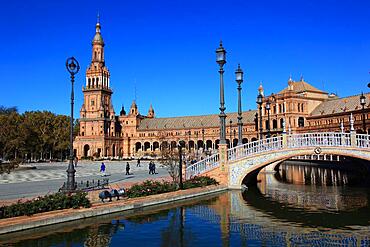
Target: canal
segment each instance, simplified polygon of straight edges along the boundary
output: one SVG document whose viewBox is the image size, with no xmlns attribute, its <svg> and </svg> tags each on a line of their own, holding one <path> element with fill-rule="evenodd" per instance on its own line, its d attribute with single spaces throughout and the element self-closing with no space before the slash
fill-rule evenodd
<svg viewBox="0 0 370 247">
<path fill-rule="evenodd" d="M 241 191 L 231 191 L 194 200 L 188 200 L 180 203 L 158 206 L 132 212 L 126 212 L 78 221 L 0 236 L 0 245 L 7 246 L 144 246 L 303 246 L 370 246 L 370 188 L 364 183 L 359 183 L 362 172 L 357 174 L 346 170 L 337 170 L 331 167 L 323 167 L 300 165 L 287 162 L 282 164 L 277 172 L 261 172 L 258 177 L 258 186 L 242 193 Z"/>
</svg>

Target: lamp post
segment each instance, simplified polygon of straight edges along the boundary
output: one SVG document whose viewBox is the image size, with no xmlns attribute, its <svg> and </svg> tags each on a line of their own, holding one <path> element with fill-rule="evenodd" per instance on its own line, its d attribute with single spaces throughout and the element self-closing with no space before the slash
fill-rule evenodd
<svg viewBox="0 0 370 247">
<path fill-rule="evenodd" d="M 232 147 L 232 121 L 230 118 L 230 140 L 229 145 L 231 149 Z"/>
<path fill-rule="evenodd" d="M 242 145 L 242 127 L 243 125 L 242 120 L 242 116 L 241 97 L 241 84 L 243 81 L 243 72 L 241 68 L 240 69 L 240 64 L 238 64 L 238 67 L 236 71 L 235 72 L 236 77 L 236 81 L 238 84 L 238 88 L 237 86 L 238 92 L 238 118 L 237 116 L 238 121 L 237 126 L 238 124 L 238 141 L 237 145 Z"/>
<path fill-rule="evenodd" d="M 234 128 L 233 133 L 233 141 L 236 137 L 236 130 Z M 239 145 L 239 144 L 240 143 L 236 144 Z M 238 140 L 238 142 L 239 142 L 239 141 Z M 234 143 L 233 144 L 234 146 Z"/>
<path fill-rule="evenodd" d="M 364 134 L 367 133 L 366 129 L 365 114 L 365 110 L 366 98 L 363 93 L 362 93 L 360 97 L 360 103 L 362 107 L 362 112 L 363 128 L 363 132 Z"/>
<path fill-rule="evenodd" d="M 266 109 L 268 113 L 268 119 L 266 129 L 267 127 L 267 138 L 270 138 L 271 134 L 270 133 L 270 103 L 269 98 L 266 103 Z"/>
<path fill-rule="evenodd" d="M 203 127 L 202 131 L 202 135 L 203 149 L 203 153 L 205 151 L 204 148 L 205 150 L 204 136 L 205 131 Z"/>
<path fill-rule="evenodd" d="M 73 141 L 73 117 L 74 95 L 74 84 L 75 74 L 77 74 L 80 68 L 78 61 L 73 57 L 71 57 L 67 59 L 66 63 L 66 67 L 71 77 L 71 106 L 70 127 L 70 146 L 69 165 L 67 171 L 67 179 L 66 190 L 69 191 L 73 191 L 75 188 L 75 173 L 76 171 L 74 167 L 73 160 L 74 162 Z"/>
<path fill-rule="evenodd" d="M 259 106 L 259 137 L 261 141 L 263 137 L 262 134 L 262 109 L 263 97 L 261 93 L 259 93 L 257 97 L 257 102 L 256 102 Z"/>
<path fill-rule="evenodd" d="M 224 87 L 223 74 L 224 72 L 223 67 L 226 62 L 226 51 L 223 47 L 222 45 L 222 41 L 221 41 L 219 46 L 216 51 L 216 61 L 219 65 L 220 81 L 220 115 L 219 113 L 220 121 L 220 144 L 226 144 L 226 115 L 224 111 L 226 110 L 224 98 Z"/>
<path fill-rule="evenodd" d="M 178 145 L 179 157 L 179 186 L 181 190 L 183 189 L 183 185 L 182 172 L 182 146 L 180 142 L 182 141 L 180 141 Z"/>
<path fill-rule="evenodd" d="M 190 140 L 191 136 L 191 132 L 189 129 L 188 134 L 188 149 L 190 155 Z"/>
</svg>

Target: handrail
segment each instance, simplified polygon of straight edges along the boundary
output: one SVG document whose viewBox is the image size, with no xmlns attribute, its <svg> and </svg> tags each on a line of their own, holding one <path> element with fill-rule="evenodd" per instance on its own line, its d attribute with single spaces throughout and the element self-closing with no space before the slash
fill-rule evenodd
<svg viewBox="0 0 370 247">
<path fill-rule="evenodd" d="M 370 135 L 364 134 L 347 133 L 339 132 L 322 132 L 318 133 L 289 134 L 285 134 L 251 142 L 231 148 L 227 150 L 227 156 L 229 161 L 237 160 L 252 155 L 278 150 L 282 150 L 286 148 L 317 147 L 347 147 L 370 148 Z M 219 166 L 219 155 L 218 153 L 189 166 L 186 169 L 186 179 L 208 171 Z"/>
<path fill-rule="evenodd" d="M 186 179 L 196 176 L 200 174 L 208 171 L 218 166 L 219 164 L 219 154 L 217 153 L 206 158 L 191 165 L 186 168 Z"/>
</svg>

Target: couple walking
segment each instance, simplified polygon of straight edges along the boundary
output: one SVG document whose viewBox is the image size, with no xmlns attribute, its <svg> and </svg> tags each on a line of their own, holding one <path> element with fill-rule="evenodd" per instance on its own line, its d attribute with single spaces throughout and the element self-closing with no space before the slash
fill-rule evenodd
<svg viewBox="0 0 370 247">
<path fill-rule="evenodd" d="M 155 170 L 156 168 L 155 167 L 155 163 L 151 161 L 150 160 L 149 167 L 149 174 L 157 174 Z"/>
</svg>

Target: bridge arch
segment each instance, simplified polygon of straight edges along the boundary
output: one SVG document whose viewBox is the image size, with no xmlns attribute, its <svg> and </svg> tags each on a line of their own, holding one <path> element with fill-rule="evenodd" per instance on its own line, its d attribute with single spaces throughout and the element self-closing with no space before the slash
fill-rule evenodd
<svg viewBox="0 0 370 247">
<path fill-rule="evenodd" d="M 350 157 L 370 162 L 370 135 L 362 134 L 356 134 L 353 130 L 349 133 L 330 132 L 290 134 L 283 133 L 283 135 L 254 141 L 253 137 L 251 142 L 227 150 L 227 153 L 217 153 L 206 158 L 186 168 L 186 178 L 199 175 L 204 174 L 214 177 L 230 188 L 240 189 L 244 179 L 250 175 L 254 174 L 264 167 L 275 162 L 280 162 L 293 157 L 315 154 L 321 154 L 343 156 Z"/>
<path fill-rule="evenodd" d="M 229 186 L 232 188 L 240 188 L 243 183 L 248 184 L 252 184 L 256 182 L 256 176 L 260 170 L 269 165 L 275 163 L 279 163 L 296 156 L 310 155 L 315 152 L 315 147 L 302 147 L 298 149 L 297 148 L 287 149 L 283 151 L 281 150 L 277 150 L 261 153 L 257 155 L 252 155 L 247 158 L 234 161 L 229 163 Z M 331 155 L 329 154 L 355 158 L 368 161 L 370 162 L 370 154 L 369 150 L 360 150 L 349 147 L 343 147 L 339 149 L 336 147 L 321 147 L 321 153 L 324 154 Z"/>
</svg>

